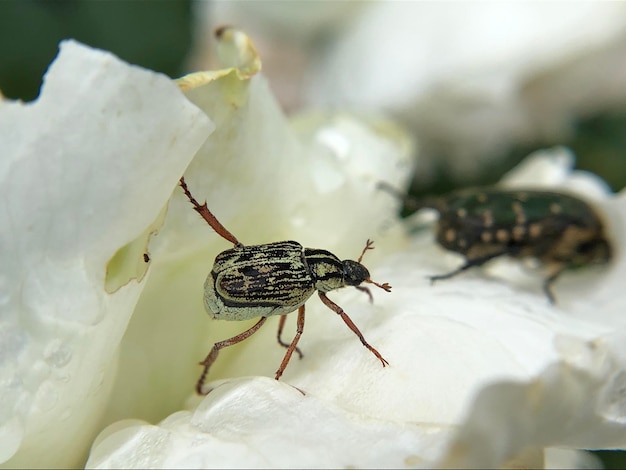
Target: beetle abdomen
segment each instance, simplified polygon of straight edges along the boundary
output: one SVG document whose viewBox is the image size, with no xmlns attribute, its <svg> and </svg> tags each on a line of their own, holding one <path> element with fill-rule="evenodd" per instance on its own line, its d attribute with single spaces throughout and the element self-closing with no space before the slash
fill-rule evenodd
<svg viewBox="0 0 626 470">
<path fill-rule="evenodd" d="M 294 310 L 304 303 L 314 292 L 314 283 L 304 259 L 303 248 L 298 242 L 286 241 L 261 245 L 237 247 L 223 252 L 216 257 L 214 266 L 210 276 L 213 281 L 216 294 L 225 306 L 247 308 L 253 306 L 280 307 L 288 307 Z"/>
<path fill-rule="evenodd" d="M 576 257 L 579 246 L 598 243 L 606 243 L 601 221 L 592 208 L 580 199 L 565 194 L 542 191 L 507 191 L 491 189 L 465 191 L 454 194 L 444 199 L 439 208 L 440 214 L 437 235 L 438 242 L 447 249 L 461 253 L 470 258 L 474 258 L 505 250 L 513 257 L 531 256 L 545 260 L 563 257 L 567 265 L 567 260 Z"/>
</svg>

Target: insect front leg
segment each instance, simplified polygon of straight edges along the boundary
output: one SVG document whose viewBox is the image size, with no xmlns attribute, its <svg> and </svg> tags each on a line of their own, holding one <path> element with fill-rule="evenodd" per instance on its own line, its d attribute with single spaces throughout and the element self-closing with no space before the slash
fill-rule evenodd
<svg viewBox="0 0 626 470">
<path fill-rule="evenodd" d="M 356 289 L 363 292 L 368 295 L 370 303 L 373 303 L 373 296 L 371 292 L 367 287 L 361 286 L 355 286 Z"/>
<path fill-rule="evenodd" d="M 281 314 L 278 328 L 277 337 L 278 343 L 282 346 L 286 348 L 289 348 L 290 344 L 283 342 L 281 337 L 284 326 L 287 316 L 287 314 L 283 315 L 282 316 Z M 296 347 L 295 350 L 298 354 L 300 359 L 304 358 L 303 357 L 303 354 L 300 349 Z"/>
<path fill-rule="evenodd" d="M 333 302 L 327 297 L 325 293 L 318 291 L 318 295 L 324 304 L 340 316 L 346 324 L 358 337 L 363 345 L 379 359 L 384 367 L 389 365 L 388 361 L 383 358 L 381 354 L 366 341 L 364 337 L 360 331 L 341 307 Z"/>
<path fill-rule="evenodd" d="M 199 395 L 205 395 L 209 392 L 204 393 L 202 389 L 210 367 L 214 363 L 218 356 L 220 350 L 224 348 L 238 343 L 248 338 L 257 331 L 263 324 L 266 321 L 267 317 L 261 317 L 257 323 L 247 330 L 231 338 L 214 344 L 213 347 L 205 359 L 201 362 L 199 364 L 204 366 L 204 369 L 196 385 L 196 390 Z"/>
<path fill-rule="evenodd" d="M 287 366 L 292 355 L 295 349 L 297 351 L 297 344 L 303 332 L 305 317 L 305 309 L 304 305 L 299 307 L 298 313 L 297 326 L 296 334 L 291 342 L 278 370 L 276 371 L 275 380 L 279 380 Z M 284 314 L 281 318 L 281 322 L 285 316 Z"/>
<path fill-rule="evenodd" d="M 495 252 L 485 255 L 473 258 L 467 258 L 464 264 L 458 268 L 448 273 L 442 275 L 428 276 L 428 278 L 431 282 L 431 286 L 436 281 L 451 278 L 473 267 L 477 267 L 482 265 L 488 261 L 503 255 L 510 254 L 510 250 L 500 250 Z"/>
</svg>

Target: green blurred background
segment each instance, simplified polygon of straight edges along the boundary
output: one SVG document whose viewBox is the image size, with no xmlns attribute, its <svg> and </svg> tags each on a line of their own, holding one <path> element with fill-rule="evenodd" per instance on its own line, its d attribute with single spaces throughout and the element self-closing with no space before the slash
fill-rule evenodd
<svg viewBox="0 0 626 470">
<path fill-rule="evenodd" d="M 121 1 L 35 0 L 2 0 L 0 4 L 0 89 L 5 96 L 29 101 L 38 95 L 42 76 L 58 51 L 58 44 L 62 39 L 73 38 L 90 46 L 110 51 L 125 61 L 168 74 L 173 77 L 180 75 L 184 72 L 181 66 L 191 45 L 191 2 L 182 0 Z"/>
<path fill-rule="evenodd" d="M 62 39 L 73 38 L 88 45 L 110 51 L 126 61 L 176 77 L 185 73 L 184 64 L 192 42 L 192 2 L 188 0 L 119 1 L 115 0 L 82 1 L 72 0 L 0 0 L 0 90 L 8 98 L 30 101 L 38 95 L 42 77 L 58 50 L 58 44 Z M 616 192 L 626 186 L 626 109 L 572 121 L 574 131 L 568 141 L 552 142 L 535 142 L 523 147 L 511 148 L 477 180 L 468 183 L 475 185 L 493 183 L 533 150 L 558 145 L 567 145 L 577 154 L 577 167 L 591 171 L 603 177 Z M 438 169 L 438 178 L 431 186 L 416 188 L 416 195 L 446 192 L 455 187 L 443 167 Z M 623 452 L 604 452 L 596 452 L 608 469 L 626 468 L 626 457 Z"/>
</svg>

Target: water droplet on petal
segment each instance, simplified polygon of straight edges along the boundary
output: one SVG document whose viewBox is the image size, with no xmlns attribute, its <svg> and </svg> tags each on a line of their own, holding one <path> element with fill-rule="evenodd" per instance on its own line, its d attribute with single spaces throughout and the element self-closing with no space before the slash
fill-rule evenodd
<svg viewBox="0 0 626 470">
<path fill-rule="evenodd" d="M 44 351 L 43 357 L 47 364 L 52 367 L 59 368 L 63 367 L 69 363 L 72 357 L 72 348 L 67 343 L 60 339 L 55 339 L 48 344 Z"/>
<path fill-rule="evenodd" d="M 59 400 L 59 392 L 56 386 L 51 381 L 46 381 L 40 385 L 37 391 L 35 399 L 35 405 L 42 411 L 48 411 L 54 408 L 57 404 Z"/>
</svg>

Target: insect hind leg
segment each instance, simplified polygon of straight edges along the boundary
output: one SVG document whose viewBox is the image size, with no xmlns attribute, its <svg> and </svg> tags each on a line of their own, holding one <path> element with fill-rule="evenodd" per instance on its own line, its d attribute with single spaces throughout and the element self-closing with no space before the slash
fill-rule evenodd
<svg viewBox="0 0 626 470">
<path fill-rule="evenodd" d="M 279 380 L 287 366 L 294 351 L 297 350 L 297 344 L 303 332 L 305 317 L 305 309 L 304 305 L 300 306 L 298 311 L 297 326 L 296 334 L 293 339 L 290 345 L 288 345 L 288 349 L 280 365 L 278 370 L 276 371 L 275 380 Z M 286 317 L 283 314 L 282 318 Z"/>
<path fill-rule="evenodd" d="M 280 345 L 285 348 L 289 348 L 291 344 L 283 342 L 282 339 L 282 333 L 286 319 L 287 315 L 280 315 L 280 319 L 277 334 L 277 340 L 279 344 Z M 303 354 L 300 349 L 296 346 L 295 351 L 299 356 L 299 360 L 303 358 Z"/>
<path fill-rule="evenodd" d="M 263 325 L 267 318 L 268 317 L 261 317 L 257 323 L 247 330 L 229 339 L 216 343 L 203 361 L 198 364 L 205 366 L 204 369 L 196 385 L 196 390 L 199 395 L 205 395 L 209 392 L 203 392 L 203 387 L 206 377 L 211 366 L 217 358 L 221 349 L 238 343 L 248 338 L 258 330 Z"/>
<path fill-rule="evenodd" d="M 239 248 L 244 245 L 241 242 L 221 224 L 208 208 L 206 202 L 201 205 L 198 202 L 191 194 L 183 177 L 180 177 L 180 184 L 186 196 L 192 204 L 195 211 L 200 214 L 216 233 Z"/>
</svg>

